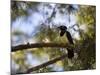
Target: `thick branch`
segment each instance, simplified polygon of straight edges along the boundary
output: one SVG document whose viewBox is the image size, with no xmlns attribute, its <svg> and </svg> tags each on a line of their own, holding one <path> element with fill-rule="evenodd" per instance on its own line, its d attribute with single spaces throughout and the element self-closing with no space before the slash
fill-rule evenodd
<svg viewBox="0 0 100 75">
<path fill-rule="evenodd" d="M 29 69 L 25 72 L 24 71 L 24 75 L 26 73 L 30 73 L 34 71 L 39 70 L 39 69 L 47 66 L 54 63 L 67 57 L 67 54 L 66 54 L 64 55 L 63 55 L 59 57 L 49 61 L 39 65 L 31 68 Z M 18 72 L 18 74 L 19 74 L 19 73 Z"/>
<path fill-rule="evenodd" d="M 23 50 L 31 48 L 35 48 L 48 47 L 59 47 L 68 48 L 70 46 L 67 44 L 63 43 L 57 44 L 59 43 L 34 43 L 32 44 L 24 44 L 16 46 L 13 46 L 12 48 L 12 52 L 19 51 L 19 50 Z"/>
</svg>

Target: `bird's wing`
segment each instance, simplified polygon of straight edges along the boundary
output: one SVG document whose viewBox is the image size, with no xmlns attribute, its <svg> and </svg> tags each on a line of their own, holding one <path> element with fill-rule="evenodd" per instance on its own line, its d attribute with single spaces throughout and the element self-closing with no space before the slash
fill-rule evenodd
<svg viewBox="0 0 100 75">
<path fill-rule="evenodd" d="M 66 31 L 66 36 L 70 44 L 74 44 L 73 41 L 72 37 L 70 33 L 71 32 Z"/>
</svg>

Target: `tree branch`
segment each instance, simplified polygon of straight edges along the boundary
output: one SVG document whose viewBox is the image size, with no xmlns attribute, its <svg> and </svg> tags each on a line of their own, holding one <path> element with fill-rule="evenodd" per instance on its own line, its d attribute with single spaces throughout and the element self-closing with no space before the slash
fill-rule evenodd
<svg viewBox="0 0 100 75">
<path fill-rule="evenodd" d="M 56 43 L 34 43 L 32 44 L 24 44 L 16 46 L 12 46 L 11 48 L 13 49 L 10 51 L 15 52 L 21 50 L 23 50 L 31 48 L 35 48 L 48 47 L 58 47 L 67 48 L 71 46 L 66 43 L 58 43 L 60 44 Z"/>
<path fill-rule="evenodd" d="M 44 63 L 37 66 L 33 67 L 29 69 L 25 72 L 21 73 L 16 73 L 19 74 L 23 74 L 30 73 L 34 71 L 39 70 L 39 69 L 47 66 L 61 60 L 67 57 L 67 54 L 65 54 L 61 56 L 56 58 Z"/>
</svg>

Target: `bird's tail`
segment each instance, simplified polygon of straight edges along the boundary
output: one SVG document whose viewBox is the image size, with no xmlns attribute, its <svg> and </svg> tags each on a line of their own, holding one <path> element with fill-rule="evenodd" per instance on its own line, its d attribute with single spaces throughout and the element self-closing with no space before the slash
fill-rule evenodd
<svg viewBox="0 0 100 75">
<path fill-rule="evenodd" d="M 73 49 L 71 49 L 67 48 L 68 52 L 68 58 L 71 59 L 74 57 L 74 53 Z"/>
</svg>

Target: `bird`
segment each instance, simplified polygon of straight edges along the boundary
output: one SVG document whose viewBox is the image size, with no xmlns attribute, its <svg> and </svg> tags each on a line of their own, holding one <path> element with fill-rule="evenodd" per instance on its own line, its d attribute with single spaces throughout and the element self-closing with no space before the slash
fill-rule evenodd
<svg viewBox="0 0 100 75">
<path fill-rule="evenodd" d="M 58 27 L 60 30 L 60 35 L 61 37 L 64 36 L 65 32 L 66 34 L 66 38 L 67 36 L 68 42 L 72 45 L 74 45 L 73 39 L 69 31 L 67 31 L 67 27 L 63 25 Z M 74 57 L 74 53 L 73 48 L 67 48 L 68 52 L 68 58 L 71 59 Z"/>
<path fill-rule="evenodd" d="M 61 38 L 66 32 L 66 38 L 69 40 L 67 41 L 71 44 L 74 44 L 73 39 L 69 31 L 67 31 L 67 27 L 63 25 L 58 27 L 60 30 L 60 34 Z"/>
</svg>

